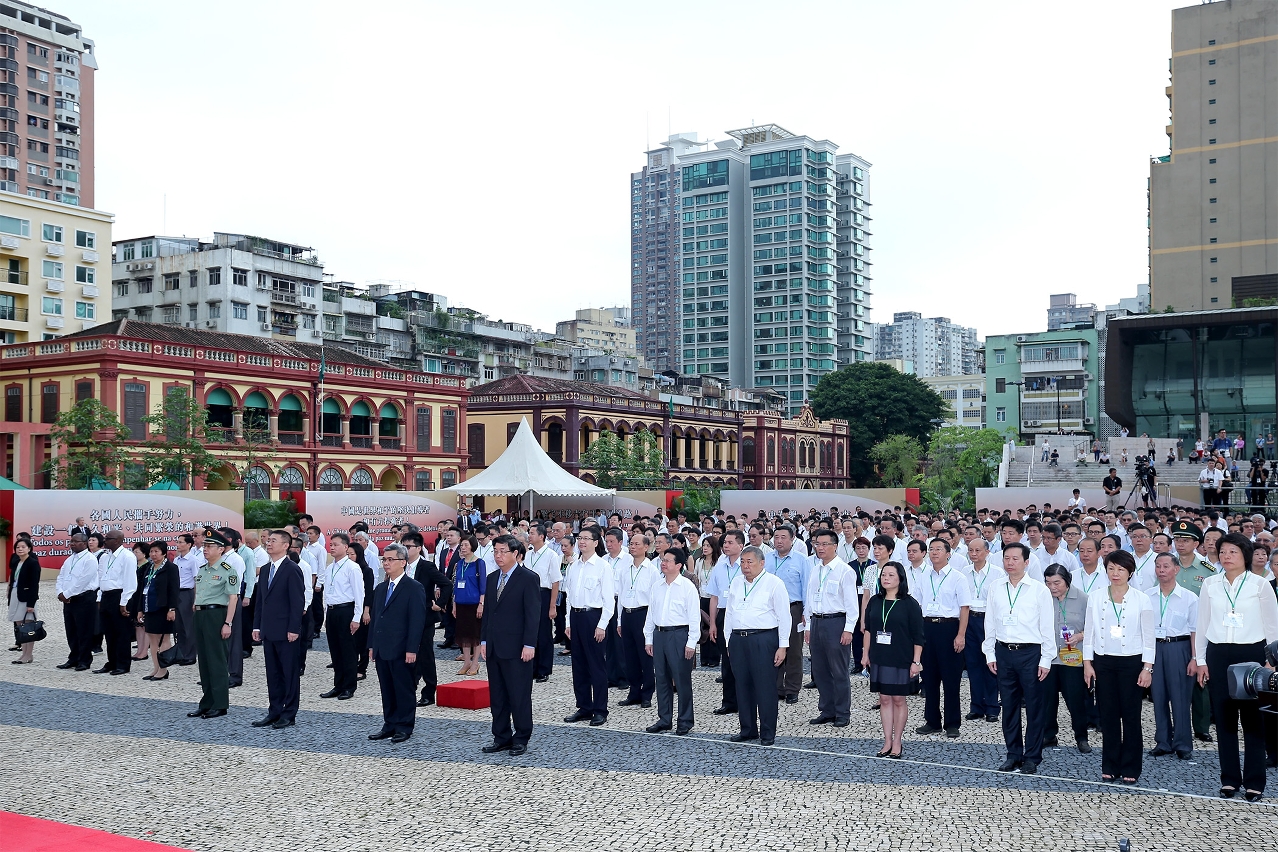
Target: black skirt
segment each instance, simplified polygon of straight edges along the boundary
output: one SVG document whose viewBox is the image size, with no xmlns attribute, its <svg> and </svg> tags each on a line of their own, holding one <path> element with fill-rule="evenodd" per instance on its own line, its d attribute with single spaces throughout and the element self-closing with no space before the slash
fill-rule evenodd
<svg viewBox="0 0 1278 852">
<path fill-rule="evenodd" d="M 173 632 L 175 622 L 167 619 L 167 610 L 160 610 L 158 611 L 148 612 L 144 613 L 144 628 L 146 633 L 156 635 L 161 635 Z"/>
<path fill-rule="evenodd" d="M 890 666 L 885 666 L 871 663 L 870 670 L 870 688 L 872 692 L 893 696 L 908 696 L 914 694 L 911 682 L 910 669 Z"/>
</svg>

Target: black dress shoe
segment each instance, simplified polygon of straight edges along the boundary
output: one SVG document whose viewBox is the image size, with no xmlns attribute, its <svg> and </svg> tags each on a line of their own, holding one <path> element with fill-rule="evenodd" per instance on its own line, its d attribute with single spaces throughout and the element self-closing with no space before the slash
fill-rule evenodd
<svg viewBox="0 0 1278 852">
<path fill-rule="evenodd" d="M 408 740 L 411 736 L 411 734 L 403 732 L 399 732 L 392 735 L 391 742 L 394 744 L 402 743 Z"/>
<path fill-rule="evenodd" d="M 671 730 L 673 726 L 670 724 L 655 723 L 645 728 L 646 732 L 654 734 Z"/>
<path fill-rule="evenodd" d="M 976 712 L 970 712 L 964 716 L 964 719 L 970 721 L 980 720 L 985 718 L 985 714 Z"/>
<path fill-rule="evenodd" d="M 1077 741 L 1077 748 L 1080 753 L 1086 754 L 1090 754 L 1093 750 L 1089 743 L 1086 739 L 1081 739 Z"/>
<path fill-rule="evenodd" d="M 328 698 L 334 698 L 341 694 L 341 690 L 334 688 L 326 692 L 319 695 L 319 697 L 327 699 Z"/>
<path fill-rule="evenodd" d="M 278 719 L 269 716 L 252 722 L 251 726 L 259 728 L 267 727 L 273 724 Z"/>
<path fill-rule="evenodd" d="M 997 771 L 1004 772 L 1010 772 L 1022 766 L 1022 761 L 1009 758 L 997 767 Z"/>
<path fill-rule="evenodd" d="M 617 702 L 618 706 L 623 706 L 621 707 L 640 705 L 640 699 L 632 699 L 628 698 Z"/>
<path fill-rule="evenodd" d="M 1042 747 L 1058 747 L 1058 739 L 1055 737 L 1045 737 L 1042 743 Z"/>
<path fill-rule="evenodd" d="M 109 673 L 113 670 L 113 666 L 107 665 L 97 669 L 93 670 L 93 673 L 98 674 L 104 674 Z"/>
<path fill-rule="evenodd" d="M 723 677 L 718 675 L 715 679 L 715 683 L 720 684 L 724 683 L 723 682 Z"/>
<path fill-rule="evenodd" d="M 208 719 L 218 718 L 227 715 L 228 711 L 225 709 L 219 709 L 217 710 L 210 710 L 203 714 L 203 718 Z"/>
<path fill-rule="evenodd" d="M 524 755 L 527 751 L 527 744 L 515 744 L 511 746 L 510 751 L 512 757 L 516 757 Z"/>
<path fill-rule="evenodd" d="M 421 707 L 431 706 L 436 703 L 434 698 L 423 697 L 417 702 L 416 706 Z"/>
<path fill-rule="evenodd" d="M 237 680 L 235 681 L 230 681 L 228 684 L 228 688 L 237 688 L 242 686 L 242 680 Z"/>
<path fill-rule="evenodd" d="M 510 750 L 512 749 L 512 742 L 498 743 L 494 741 L 486 745 L 481 748 L 482 753 L 489 754 Z"/>
<path fill-rule="evenodd" d="M 987 722 L 993 723 L 998 722 L 999 719 L 997 714 L 990 714 L 985 717 Z"/>
<path fill-rule="evenodd" d="M 957 728 L 949 728 L 945 729 L 946 734 L 947 738 L 954 739 L 959 738 L 960 734 L 960 729 L 956 727 Z"/>
<path fill-rule="evenodd" d="M 850 720 L 836 720 L 832 723 L 833 727 L 840 728 L 846 727 L 850 724 Z"/>
<path fill-rule="evenodd" d="M 652 704 L 651 700 L 642 700 L 640 704 L 641 709 L 651 709 Z"/>
<path fill-rule="evenodd" d="M 74 671 L 79 672 L 89 670 L 90 666 L 86 664 L 81 665 L 74 666 Z"/>
<path fill-rule="evenodd" d="M 348 700 L 352 698 L 354 693 L 351 691 L 345 691 L 338 694 L 337 697 L 338 700 Z"/>
<path fill-rule="evenodd" d="M 368 735 L 368 739 L 372 741 L 376 741 L 390 738 L 394 735 L 393 731 L 382 730 L 376 733 Z"/>
<path fill-rule="evenodd" d="M 56 668 L 62 670 L 67 670 L 75 668 L 75 664 L 70 662 L 65 663 L 57 665 Z"/>
<path fill-rule="evenodd" d="M 109 674 L 116 676 L 125 675 L 130 672 L 126 669 L 113 669 Z"/>
<path fill-rule="evenodd" d="M 1157 747 L 1148 751 L 1147 754 L 1150 757 L 1157 757 L 1172 754 L 1172 750 Z"/>
<path fill-rule="evenodd" d="M 1213 736 L 1209 733 L 1197 733 L 1193 736 L 1200 741 L 1204 742 L 1209 743 L 1213 742 Z"/>
<path fill-rule="evenodd" d="M 594 714 L 589 721 L 590 726 L 601 726 L 606 723 L 607 719 L 606 714 Z"/>
<path fill-rule="evenodd" d="M 1183 761 L 1187 761 L 1192 759 L 1192 751 L 1181 751 L 1176 753 L 1178 758 Z"/>
<path fill-rule="evenodd" d="M 331 669 L 335 668 L 333 667 L 335 666 L 331 663 L 326 665 L 326 668 Z"/>
<path fill-rule="evenodd" d="M 549 681 L 549 676 L 543 676 L 541 677 L 534 678 L 534 682 L 539 683 L 544 683 Z"/>
<path fill-rule="evenodd" d="M 573 714 L 564 718 L 564 722 L 569 723 L 573 723 L 590 720 L 593 714 L 587 711 L 579 710 Z"/>
<path fill-rule="evenodd" d="M 729 738 L 730 742 L 738 743 L 750 741 L 758 739 L 758 734 L 749 735 L 744 733 L 740 733 Z"/>
<path fill-rule="evenodd" d="M 1038 765 L 1037 763 L 1029 762 L 1024 762 L 1020 769 L 1021 774 L 1025 774 L 1029 775 L 1036 774 Z"/>
<path fill-rule="evenodd" d="M 760 739 L 760 744 L 764 746 L 772 746 L 776 740 L 774 737 Z"/>
<path fill-rule="evenodd" d="M 206 711 L 202 709 L 197 709 L 197 710 L 189 712 L 186 714 L 188 718 L 199 718 L 204 716 Z"/>
<path fill-rule="evenodd" d="M 943 729 L 938 727 L 932 727 L 927 724 L 925 724 L 915 729 L 916 734 L 923 735 L 927 735 L 941 733 Z"/>
<path fill-rule="evenodd" d="M 272 723 L 271 727 L 276 730 L 287 728 L 295 725 L 295 720 L 291 719 L 285 719 L 281 718 Z"/>
<path fill-rule="evenodd" d="M 725 705 L 722 705 L 711 712 L 715 715 L 727 715 L 737 713 L 737 707 L 730 708 Z"/>
<path fill-rule="evenodd" d="M 796 693 L 795 695 L 787 695 L 784 700 L 787 705 L 791 705 L 799 703 L 799 697 Z"/>
<path fill-rule="evenodd" d="M 815 681 L 810 681 L 804 684 L 804 689 L 816 689 L 817 685 Z"/>
<path fill-rule="evenodd" d="M 691 727 L 687 728 L 677 728 L 674 733 L 678 736 L 684 736 L 688 735 L 691 731 Z"/>
<path fill-rule="evenodd" d="M 823 716 L 819 716 L 808 721 L 810 725 L 822 725 L 834 722 L 834 717 Z"/>
</svg>

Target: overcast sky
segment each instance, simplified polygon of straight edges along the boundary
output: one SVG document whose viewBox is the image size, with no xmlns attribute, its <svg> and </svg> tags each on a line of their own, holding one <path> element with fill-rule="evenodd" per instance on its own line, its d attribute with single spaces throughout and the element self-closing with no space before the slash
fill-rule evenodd
<svg viewBox="0 0 1278 852">
<path fill-rule="evenodd" d="M 873 320 L 889 322 L 893 311 L 916 310 L 975 326 L 981 335 L 1044 329 L 1049 293 L 1076 292 L 1081 302 L 1112 303 L 1147 280 L 1146 186 L 1149 156 L 1167 154 L 1169 11 L 1187 1 L 1133 0 L 1099 4 L 770 0 L 766 2 L 364 2 L 49 0 L 47 5 L 78 22 L 97 45 L 97 206 L 116 214 L 115 239 L 162 233 L 210 238 L 214 230 L 245 232 L 313 247 L 338 280 L 400 279 L 499 318 L 549 329 L 579 308 L 629 303 L 629 174 L 670 130 L 721 139 L 728 130 L 771 121 L 872 161 Z"/>
</svg>

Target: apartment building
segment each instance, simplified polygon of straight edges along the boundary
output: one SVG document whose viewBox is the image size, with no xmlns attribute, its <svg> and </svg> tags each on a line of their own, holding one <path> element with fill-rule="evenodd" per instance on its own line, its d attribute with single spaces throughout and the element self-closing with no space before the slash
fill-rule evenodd
<svg viewBox="0 0 1278 852">
<path fill-rule="evenodd" d="M 982 372 L 981 345 L 976 329 L 961 326 L 944 317 L 925 318 L 919 312 L 901 312 L 893 314 L 893 323 L 876 324 L 872 330 L 874 360 L 907 362 L 912 365 L 912 370 L 902 370 L 922 377 L 978 374 Z"/>
<path fill-rule="evenodd" d="M 604 352 L 634 359 L 637 355 L 635 332 L 629 325 L 630 308 L 616 308 L 586 309 L 576 311 L 575 319 L 556 323 L 556 336 L 583 347 L 597 349 Z"/>
</svg>

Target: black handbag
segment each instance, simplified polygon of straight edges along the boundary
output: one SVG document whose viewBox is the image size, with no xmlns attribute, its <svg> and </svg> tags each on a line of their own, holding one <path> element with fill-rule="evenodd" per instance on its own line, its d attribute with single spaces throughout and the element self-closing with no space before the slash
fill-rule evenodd
<svg viewBox="0 0 1278 852">
<path fill-rule="evenodd" d="M 44 621 L 36 620 L 32 614 L 28 613 L 23 621 L 15 624 L 15 635 L 17 644 L 22 644 L 41 641 L 48 636 L 44 626 Z"/>
<path fill-rule="evenodd" d="M 181 660 L 179 647 L 175 644 L 157 654 L 157 659 L 160 667 L 165 669 L 179 664 Z"/>
</svg>

